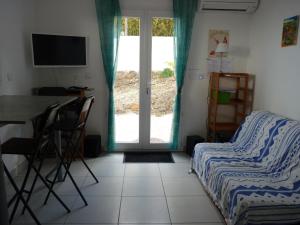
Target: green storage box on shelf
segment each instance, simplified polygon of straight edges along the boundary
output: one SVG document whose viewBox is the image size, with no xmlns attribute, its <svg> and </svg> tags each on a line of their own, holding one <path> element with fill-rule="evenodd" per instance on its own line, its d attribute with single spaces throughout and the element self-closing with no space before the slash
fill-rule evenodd
<svg viewBox="0 0 300 225">
<path fill-rule="evenodd" d="M 218 103 L 221 104 L 229 104 L 230 102 L 231 96 L 231 92 L 223 91 L 219 91 L 218 94 Z M 217 91 L 214 91 L 213 94 L 214 97 L 216 97 L 216 95 Z"/>
</svg>

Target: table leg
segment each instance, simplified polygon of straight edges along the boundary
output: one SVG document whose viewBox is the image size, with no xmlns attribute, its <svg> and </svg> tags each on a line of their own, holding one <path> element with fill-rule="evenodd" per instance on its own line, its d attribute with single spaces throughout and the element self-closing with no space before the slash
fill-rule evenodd
<svg viewBox="0 0 300 225">
<path fill-rule="evenodd" d="M 0 151 L 0 224 L 3 225 L 7 225 L 9 224 L 8 219 L 8 209 L 7 205 L 6 194 L 4 178 L 4 173 L 2 161 L 1 153 Z M 1 151 L 1 148 L 0 150 Z"/>
</svg>

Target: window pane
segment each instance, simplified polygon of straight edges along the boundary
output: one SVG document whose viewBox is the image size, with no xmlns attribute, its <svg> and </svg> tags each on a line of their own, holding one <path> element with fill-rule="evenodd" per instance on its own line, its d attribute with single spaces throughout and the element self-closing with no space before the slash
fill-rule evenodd
<svg viewBox="0 0 300 225">
<path fill-rule="evenodd" d="M 122 36 L 120 37 L 118 57 L 118 64 L 115 84 L 114 89 L 115 111 L 115 127 L 116 143 L 139 143 L 139 114 L 140 110 L 139 99 L 140 74 L 139 70 L 140 54 L 140 19 L 133 17 L 123 17 L 122 22 L 123 27 L 122 30 Z"/>
</svg>

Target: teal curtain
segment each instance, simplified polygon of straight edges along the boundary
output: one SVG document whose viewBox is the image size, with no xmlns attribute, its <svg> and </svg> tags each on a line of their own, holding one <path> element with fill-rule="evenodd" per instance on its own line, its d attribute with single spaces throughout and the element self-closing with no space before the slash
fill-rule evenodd
<svg viewBox="0 0 300 225">
<path fill-rule="evenodd" d="M 173 0 L 174 29 L 174 44 L 175 66 L 176 82 L 177 88 L 177 92 L 175 100 L 172 132 L 171 141 L 171 149 L 178 149 L 179 141 L 180 111 L 181 113 L 181 97 L 182 89 L 184 82 L 184 78 L 189 52 L 191 40 L 193 26 L 195 14 L 197 10 L 197 6 L 198 0 Z"/>
<path fill-rule="evenodd" d="M 107 147 L 108 151 L 112 151 L 115 146 L 115 132 L 114 125 L 115 121 L 114 96 L 113 90 L 114 84 L 117 65 L 117 61 L 118 47 L 121 30 L 122 22 L 119 0 L 95 0 L 100 40 L 101 49 L 104 68 L 106 78 L 106 82 L 108 87 L 109 93 L 108 116 L 108 134 Z"/>
</svg>

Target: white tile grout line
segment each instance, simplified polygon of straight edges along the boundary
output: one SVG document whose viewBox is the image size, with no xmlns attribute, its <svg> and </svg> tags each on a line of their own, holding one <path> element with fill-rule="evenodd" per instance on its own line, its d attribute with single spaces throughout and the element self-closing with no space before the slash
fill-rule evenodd
<svg viewBox="0 0 300 225">
<path fill-rule="evenodd" d="M 170 222 L 172 225 L 172 222 L 170 212 L 168 203 L 165 189 L 162 176 L 161 170 L 159 165 L 158 163 L 158 167 L 160 175 L 161 180 L 164 193 L 164 195 L 165 199 L 168 212 Z"/>
<path fill-rule="evenodd" d="M 127 166 L 125 163 L 124 167 L 123 178 L 122 187 L 120 199 L 119 212 L 118 216 L 118 220 L 117 224 L 121 223 L 120 222 L 121 208 L 122 204 L 123 194 L 124 186 L 125 178 L 126 166 Z M 124 158 L 124 153 L 123 156 Z"/>
</svg>

